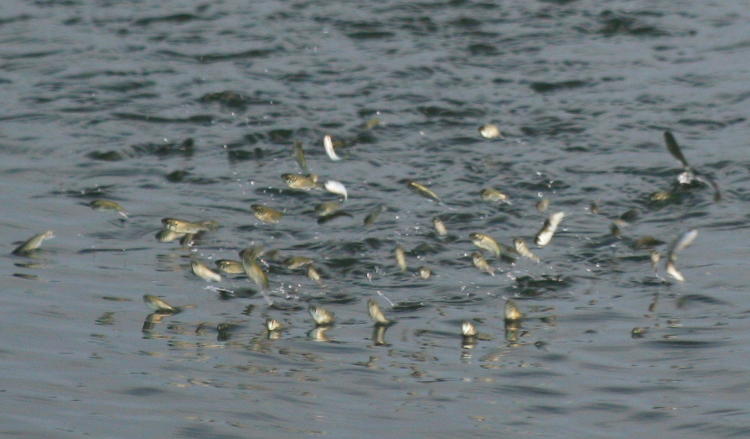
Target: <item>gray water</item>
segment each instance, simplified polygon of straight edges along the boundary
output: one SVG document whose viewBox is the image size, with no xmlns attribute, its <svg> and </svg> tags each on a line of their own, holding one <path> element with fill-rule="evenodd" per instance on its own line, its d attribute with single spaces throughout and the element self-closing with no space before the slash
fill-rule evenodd
<svg viewBox="0 0 750 439">
<path fill-rule="evenodd" d="M 750 2 L 661 1 L 349 2 L 7 0 L 0 7 L 1 182 L 3 265 L 0 331 L 0 436 L 25 438 L 134 437 L 241 438 L 250 437 L 593 437 L 747 437 L 750 433 L 750 351 L 747 289 L 750 73 Z M 245 277 L 226 277 L 216 288 L 190 273 L 190 259 L 236 258 L 238 250 L 253 244 L 315 259 L 325 277 L 324 287 L 269 260 L 272 308 Z M 516 236 L 531 241 L 547 215 L 558 210 L 568 214 L 550 245 L 534 249 L 543 262 L 489 260 L 499 270 L 494 278 L 472 267 L 470 232 L 485 232 L 507 245 Z M 299 171 L 291 153 L 293 141 L 302 141 L 312 172 L 347 185 L 346 216 L 318 225 L 313 206 L 336 195 L 287 190 L 279 174 Z M 668 243 L 691 228 L 700 231 L 695 243 L 679 255 L 684 284 L 652 271 L 647 249 L 635 248 L 635 239 L 649 235 Z M 155 240 L 163 217 L 218 221 L 222 227 L 199 238 L 194 248 Z M 673 131 L 692 166 L 717 181 L 724 197 L 716 203 L 710 186 L 676 184 L 681 168 L 661 142 L 665 130 Z M 140 297 L 155 294 L 173 304 L 194 306 L 144 327 L 149 311 Z M 325 341 L 314 340 L 308 305 L 323 305 L 338 316 Z M 57 235 L 28 258 L 9 254 L 20 241 L 49 228 Z M 365 308 L 373 297 L 396 322 L 378 340 Z M 519 329 L 506 331 L 501 307 L 512 297 L 526 315 Z M 257 202 L 286 212 L 279 224 L 261 224 L 249 210 Z M 118 201 L 131 213 L 127 221 L 111 211 L 93 211 L 86 204 L 99 197 Z M 488 339 L 464 347 L 459 331 L 463 320 L 471 320 Z M 634 207 L 641 215 L 616 238 L 610 234 L 611 221 Z M 407 178 L 428 184 L 444 201 L 438 204 L 406 189 Z M 512 205 L 482 202 L 479 189 L 492 186 L 509 194 Z M 325 156 L 321 140 L 326 133 L 344 142 L 338 163 Z M 476 129 L 488 121 L 500 125 L 504 139 L 483 139 Z M 406 249 L 410 272 L 400 274 L 392 254 L 398 244 Z M 263 322 L 272 316 L 288 327 L 278 338 L 268 337 Z M 380 203 L 388 208 L 371 227 L 363 227 L 362 218 Z M 450 236 L 437 237 L 430 224 L 435 215 L 445 220 Z M 648 196 L 661 189 L 674 192 L 668 202 L 650 202 Z M 436 273 L 426 281 L 412 273 L 422 264 Z M 543 196 L 551 201 L 549 213 L 539 213 L 533 206 Z"/>
</svg>

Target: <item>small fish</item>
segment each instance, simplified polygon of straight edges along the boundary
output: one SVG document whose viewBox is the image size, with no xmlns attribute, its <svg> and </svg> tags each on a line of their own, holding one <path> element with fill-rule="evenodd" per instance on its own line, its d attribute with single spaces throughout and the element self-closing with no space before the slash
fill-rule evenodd
<svg viewBox="0 0 750 439">
<path fill-rule="evenodd" d="M 516 252 L 523 257 L 528 258 L 538 263 L 540 262 L 540 258 L 533 253 L 528 247 L 525 241 L 521 238 L 514 238 L 513 242 Z"/>
<path fill-rule="evenodd" d="M 658 264 L 661 258 L 661 254 L 657 251 L 655 250 L 651 250 L 650 255 L 650 260 L 653 271 L 658 275 Z"/>
<path fill-rule="evenodd" d="M 631 337 L 634 338 L 641 338 L 648 332 L 649 328 L 647 327 L 634 327 L 631 331 Z"/>
<path fill-rule="evenodd" d="M 277 320 L 272 318 L 268 318 L 265 322 L 265 326 L 268 332 L 272 332 L 281 330 L 285 327 L 284 326 L 281 322 Z"/>
<path fill-rule="evenodd" d="M 284 214 L 280 211 L 270 207 L 258 204 L 254 204 L 250 206 L 253 213 L 257 219 L 265 223 L 272 224 L 278 223 L 280 221 Z"/>
<path fill-rule="evenodd" d="M 221 278 L 220 274 L 214 271 L 200 261 L 194 260 L 191 263 L 191 267 L 193 274 L 207 281 L 212 282 L 221 282 Z"/>
<path fill-rule="evenodd" d="M 293 155 L 301 171 L 305 173 L 309 172 L 308 165 L 305 156 L 304 150 L 301 142 L 295 141 L 293 145 Z"/>
<path fill-rule="evenodd" d="M 163 218 L 161 221 L 165 229 L 177 233 L 193 234 L 201 232 L 211 231 L 217 229 L 219 225 L 216 221 L 208 220 L 209 221 L 194 222 L 173 218 Z"/>
<path fill-rule="evenodd" d="M 710 178 L 700 174 L 692 168 L 690 166 L 684 156 L 679 146 L 671 132 L 667 131 L 664 134 L 664 138 L 667 148 L 671 155 L 681 163 L 683 167 L 683 171 L 678 177 L 678 183 L 685 185 L 690 184 L 694 181 L 698 181 L 702 183 L 710 185 L 714 190 L 714 201 L 719 202 L 722 197 L 718 184 Z"/>
<path fill-rule="evenodd" d="M 263 255 L 266 251 L 264 247 L 260 245 L 254 245 L 256 246 L 249 247 L 244 249 L 239 252 L 239 256 L 243 262 L 241 263 L 250 263 L 255 261 L 259 257 Z"/>
<path fill-rule="evenodd" d="M 309 306 L 308 310 L 311 316 L 315 322 L 316 326 L 329 326 L 333 324 L 335 320 L 335 314 L 327 310 L 321 306 Z"/>
<path fill-rule="evenodd" d="M 158 297 L 151 295 L 144 295 L 143 299 L 147 306 L 153 310 L 158 313 L 171 314 L 180 312 L 179 308 L 173 306 L 169 304 L 165 301 Z"/>
<path fill-rule="evenodd" d="M 437 234 L 440 236 L 446 236 L 448 232 L 446 227 L 443 221 L 439 218 L 438 217 L 434 217 L 432 221 Z"/>
<path fill-rule="evenodd" d="M 663 202 L 668 200 L 672 197 L 672 193 L 667 191 L 658 191 L 649 195 L 649 201 L 654 202 Z"/>
<path fill-rule="evenodd" d="M 595 202 L 591 202 L 589 208 L 589 210 L 592 214 L 597 215 L 600 213 L 600 209 L 598 204 Z"/>
<path fill-rule="evenodd" d="M 386 318 L 379 305 L 374 299 L 370 298 L 367 303 L 368 307 L 368 311 L 371 318 L 375 323 L 377 325 L 387 325 L 392 322 Z"/>
<path fill-rule="evenodd" d="M 325 135 L 324 138 L 324 148 L 329 158 L 333 161 L 338 161 L 342 159 L 335 153 L 332 137 L 329 135 Z"/>
<path fill-rule="evenodd" d="M 485 188 L 480 191 L 480 196 L 483 201 L 492 202 L 503 202 L 507 204 L 511 204 L 508 196 L 504 193 L 494 188 Z"/>
<path fill-rule="evenodd" d="M 33 236 L 13 250 L 11 254 L 18 255 L 26 255 L 39 248 L 45 240 L 54 238 L 55 236 L 53 230 L 47 230 L 47 231 L 39 233 Z"/>
<path fill-rule="evenodd" d="M 269 286 L 269 279 L 267 274 L 255 260 L 247 260 L 250 258 L 243 258 L 242 264 L 245 272 L 248 277 L 260 288 L 264 291 L 268 290 Z"/>
<path fill-rule="evenodd" d="M 467 337 L 476 337 L 478 334 L 476 327 L 472 322 L 468 321 L 463 321 L 461 327 L 462 336 Z"/>
<path fill-rule="evenodd" d="M 548 199 L 544 198 L 542 198 L 536 203 L 535 208 L 536 206 L 537 211 L 542 213 L 546 211 L 548 208 L 550 203 Z"/>
<path fill-rule="evenodd" d="M 245 272 L 241 262 L 240 261 L 225 259 L 215 260 L 216 267 L 223 272 L 229 274 L 244 274 Z"/>
<path fill-rule="evenodd" d="M 429 279 L 432 275 L 432 271 L 429 267 L 422 266 L 418 268 L 418 272 L 419 276 L 421 279 L 425 280 Z"/>
<path fill-rule="evenodd" d="M 472 258 L 472 261 L 475 267 L 481 271 L 489 274 L 494 277 L 495 273 L 495 269 L 491 266 L 480 252 L 475 252 L 471 254 Z"/>
<path fill-rule="evenodd" d="M 308 278 L 316 282 L 316 283 L 321 284 L 322 280 L 322 278 L 320 274 L 316 268 L 312 265 L 308 265 L 307 270 L 307 274 Z"/>
<path fill-rule="evenodd" d="M 481 136 L 487 139 L 498 138 L 503 138 L 503 137 L 497 125 L 493 124 L 485 124 L 478 129 Z"/>
<path fill-rule="evenodd" d="M 293 270 L 305 267 L 313 263 L 313 259 L 307 257 L 301 256 L 295 256 L 284 259 L 284 263 L 288 269 Z"/>
<path fill-rule="evenodd" d="M 387 210 L 384 205 L 381 204 L 377 206 L 364 218 L 363 223 L 364 226 L 369 226 L 373 224 L 381 214 Z"/>
<path fill-rule="evenodd" d="M 406 185 L 413 191 L 418 194 L 422 196 L 433 200 L 439 202 L 441 201 L 440 197 L 434 192 L 426 186 L 413 180 L 409 180 Z"/>
<path fill-rule="evenodd" d="M 160 230 L 156 235 L 156 239 L 160 242 L 171 242 L 175 240 L 183 238 L 187 234 L 175 232 L 168 230 Z"/>
<path fill-rule="evenodd" d="M 319 177 L 315 174 L 304 175 L 302 174 L 296 174 L 287 173 L 280 175 L 289 188 L 307 191 L 320 188 L 318 183 Z"/>
<path fill-rule="evenodd" d="M 613 222 L 610 226 L 610 232 L 612 236 L 620 238 L 619 237 L 622 235 L 621 230 L 617 223 L 618 222 Z"/>
<path fill-rule="evenodd" d="M 399 245 L 395 248 L 394 252 L 397 263 L 397 264 L 402 272 L 406 272 L 407 270 L 407 265 L 405 251 L 403 247 Z"/>
<path fill-rule="evenodd" d="M 364 128 L 364 129 L 369 130 L 373 129 L 381 124 L 381 120 L 378 118 L 371 118 L 365 123 Z"/>
<path fill-rule="evenodd" d="M 545 221 L 542 227 L 538 232 L 535 237 L 535 242 L 538 246 L 543 247 L 547 245 L 551 240 L 554 235 L 558 226 L 564 217 L 565 213 L 561 211 L 551 214 Z"/>
<path fill-rule="evenodd" d="M 498 243 L 495 239 L 488 235 L 483 233 L 470 233 L 469 237 L 474 245 L 480 248 L 488 251 L 495 255 L 495 257 L 500 257 L 502 250 L 501 244 Z"/>
<path fill-rule="evenodd" d="M 516 304 L 512 299 L 508 299 L 504 306 L 504 318 L 506 322 L 516 322 L 522 319 L 523 315 Z"/>
<path fill-rule="evenodd" d="M 324 186 L 327 191 L 337 195 L 342 196 L 346 201 L 348 198 L 347 189 L 342 183 L 334 180 L 329 180 L 325 182 Z"/>
<path fill-rule="evenodd" d="M 667 254 L 666 271 L 672 277 L 681 282 L 685 282 L 685 278 L 677 268 L 675 264 L 677 260 L 677 254 L 689 246 L 696 238 L 698 234 L 697 229 L 693 229 L 679 236 L 670 246 Z"/>
<path fill-rule="evenodd" d="M 128 213 L 125 208 L 118 203 L 114 201 L 101 199 L 97 199 L 90 202 L 89 207 L 95 210 L 113 210 L 115 211 L 124 218 L 128 218 Z"/>
<path fill-rule="evenodd" d="M 336 212 L 342 208 L 342 204 L 337 201 L 328 201 L 320 204 L 315 207 L 315 212 L 318 217 L 325 217 L 330 215 Z"/>
</svg>

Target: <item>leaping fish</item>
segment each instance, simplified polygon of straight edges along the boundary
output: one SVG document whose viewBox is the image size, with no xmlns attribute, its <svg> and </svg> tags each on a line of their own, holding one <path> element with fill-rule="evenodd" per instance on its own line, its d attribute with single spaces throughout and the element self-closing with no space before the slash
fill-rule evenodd
<svg viewBox="0 0 750 439">
<path fill-rule="evenodd" d="M 714 201 L 720 201 L 722 197 L 718 184 L 714 181 L 706 176 L 702 175 L 692 168 L 689 164 L 681 150 L 681 149 L 673 135 L 670 131 L 664 131 L 664 139 L 668 150 L 672 156 L 682 164 L 684 170 L 678 177 L 678 182 L 681 184 L 686 185 L 696 181 L 709 185 L 714 189 Z"/>
</svg>

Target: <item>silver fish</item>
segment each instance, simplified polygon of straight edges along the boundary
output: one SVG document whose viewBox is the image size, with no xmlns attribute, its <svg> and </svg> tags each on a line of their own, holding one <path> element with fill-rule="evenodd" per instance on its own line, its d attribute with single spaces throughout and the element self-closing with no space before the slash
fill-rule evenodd
<svg viewBox="0 0 750 439">
<path fill-rule="evenodd" d="M 535 237 L 535 242 L 538 246 L 543 247 L 547 245 L 551 240 L 554 235 L 558 226 L 564 217 L 565 213 L 561 211 L 551 214 L 545 221 L 542 227 L 538 232 Z"/>
<path fill-rule="evenodd" d="M 335 320 L 335 314 L 327 310 L 321 306 L 309 306 L 308 310 L 316 325 L 319 326 L 328 326 L 333 324 Z"/>
<path fill-rule="evenodd" d="M 684 282 L 685 278 L 677 268 L 675 264 L 677 259 L 677 254 L 689 246 L 696 238 L 698 234 L 697 229 L 693 229 L 684 233 L 672 242 L 667 253 L 666 272 L 671 276 L 680 282 Z"/>
<path fill-rule="evenodd" d="M 506 322 L 515 322 L 520 320 L 524 317 L 520 310 L 516 304 L 512 299 L 508 299 L 504 306 L 504 318 Z"/>
<path fill-rule="evenodd" d="M 179 308 L 173 306 L 158 297 L 151 295 L 144 295 L 143 299 L 147 306 L 153 310 L 158 313 L 175 313 L 179 312 Z"/>
<path fill-rule="evenodd" d="M 523 257 L 530 259 L 538 263 L 540 262 L 540 258 L 532 252 L 528 247 L 525 241 L 521 238 L 514 238 L 513 242 L 516 252 Z"/>
<path fill-rule="evenodd" d="M 500 257 L 502 250 L 501 244 L 498 243 L 495 239 L 488 235 L 483 233 L 470 233 L 469 237 L 474 245 L 482 249 L 489 251 L 495 255 L 495 257 Z"/>
<path fill-rule="evenodd" d="M 324 148 L 326 153 L 330 159 L 334 161 L 338 161 L 342 159 L 335 153 L 332 137 L 329 135 L 325 135 L 324 138 Z"/>
<path fill-rule="evenodd" d="M 429 267 L 422 266 L 418 268 L 418 273 L 420 278 L 425 280 L 429 279 L 432 275 L 432 271 Z"/>
<path fill-rule="evenodd" d="M 214 271 L 200 261 L 195 260 L 191 261 L 191 270 L 196 276 L 200 277 L 205 280 L 211 282 L 220 282 L 221 278 L 220 274 Z"/>
<path fill-rule="evenodd" d="M 33 236 L 13 250 L 11 254 L 18 255 L 24 255 L 29 253 L 39 248 L 44 241 L 55 237 L 53 230 L 47 230 L 47 231 L 39 233 Z"/>
<path fill-rule="evenodd" d="M 472 322 L 468 321 L 463 321 L 462 324 L 461 328 L 462 334 L 464 337 L 473 337 L 477 336 L 478 332 L 475 325 Z"/>
<path fill-rule="evenodd" d="M 395 248 L 395 249 L 394 253 L 396 258 L 397 264 L 402 272 L 406 272 L 407 270 L 407 265 L 405 251 L 403 247 L 399 245 Z"/>
<path fill-rule="evenodd" d="M 265 323 L 266 328 L 268 332 L 278 331 L 284 328 L 284 326 L 281 322 L 277 320 L 272 318 L 268 318 Z"/>
<path fill-rule="evenodd" d="M 375 323 L 377 325 L 387 325 L 392 322 L 386 318 L 379 305 L 374 299 L 368 299 L 367 306 L 368 304 L 368 312 L 371 318 Z"/>
<path fill-rule="evenodd" d="M 434 217 L 432 221 L 437 234 L 440 236 L 446 236 L 447 234 L 447 229 L 444 223 L 440 218 L 436 217 Z"/>
<path fill-rule="evenodd" d="M 479 127 L 479 132 L 481 136 L 487 139 L 498 138 L 503 138 L 503 137 L 497 125 L 493 124 L 486 124 Z"/>
<path fill-rule="evenodd" d="M 327 191 L 337 195 L 342 196 L 346 201 L 348 198 L 347 189 L 342 183 L 334 180 L 329 180 L 325 182 L 324 186 Z"/>
<path fill-rule="evenodd" d="M 480 270 L 493 276 L 495 275 L 495 270 L 487 261 L 482 254 L 478 252 L 474 252 L 471 256 L 472 256 L 472 261 L 475 267 Z"/>
</svg>

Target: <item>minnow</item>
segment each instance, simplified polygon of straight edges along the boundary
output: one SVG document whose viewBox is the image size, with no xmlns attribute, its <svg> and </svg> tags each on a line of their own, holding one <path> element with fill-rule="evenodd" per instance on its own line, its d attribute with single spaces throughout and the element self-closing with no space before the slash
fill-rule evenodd
<svg viewBox="0 0 750 439">
<path fill-rule="evenodd" d="M 407 265 L 405 251 L 403 247 L 399 245 L 395 248 L 394 252 L 397 263 L 397 264 L 402 272 L 406 272 L 407 270 Z"/>
<path fill-rule="evenodd" d="M 307 257 L 301 256 L 294 256 L 288 258 L 284 260 L 284 264 L 288 269 L 293 270 L 305 267 L 313 263 L 313 259 Z"/>
<path fill-rule="evenodd" d="M 265 248 L 259 244 L 254 246 L 250 247 L 244 249 L 239 252 L 240 257 L 243 262 L 246 261 L 249 263 L 254 261 L 265 253 Z"/>
<path fill-rule="evenodd" d="M 474 252 L 471 256 L 472 256 L 472 261 L 475 267 L 480 270 L 493 276 L 495 275 L 495 270 L 487 261 L 482 254 L 478 252 Z"/>
<path fill-rule="evenodd" d="M 494 188 L 485 188 L 480 191 L 480 196 L 483 201 L 492 202 L 503 202 L 510 205 L 509 197 L 504 193 Z"/>
<path fill-rule="evenodd" d="M 336 212 L 342 208 L 342 204 L 337 201 L 328 201 L 320 204 L 315 207 L 315 212 L 318 217 L 323 217 L 328 216 Z"/>
<path fill-rule="evenodd" d="M 502 251 L 502 247 L 495 239 L 488 235 L 483 233 L 470 233 L 469 237 L 474 245 L 480 248 L 488 251 L 492 253 L 497 257 L 500 257 Z"/>
<path fill-rule="evenodd" d="M 443 221 L 439 218 L 438 217 L 434 217 L 432 221 L 437 234 L 440 236 L 446 236 L 448 232 L 446 227 Z"/>
<path fill-rule="evenodd" d="M 665 268 L 667 273 L 680 282 L 684 282 L 685 278 L 677 268 L 675 264 L 677 259 L 677 254 L 689 246 L 696 238 L 698 234 L 697 229 L 693 229 L 681 235 L 671 244 L 667 254 L 667 260 Z"/>
<path fill-rule="evenodd" d="M 329 135 L 325 135 L 324 138 L 324 148 L 326 153 L 330 159 L 334 161 L 338 161 L 342 159 L 335 153 L 332 137 Z"/>
<path fill-rule="evenodd" d="M 89 207 L 95 210 L 113 210 L 115 211 L 124 218 L 128 218 L 128 213 L 125 208 L 118 203 L 114 201 L 101 199 L 97 199 L 90 202 Z"/>
<path fill-rule="evenodd" d="M 432 275 L 432 271 L 429 267 L 422 266 L 418 268 L 418 272 L 419 276 L 421 279 L 425 280 L 429 279 Z"/>
<path fill-rule="evenodd" d="M 468 321 L 463 321 L 461 326 L 461 330 L 462 336 L 467 337 L 476 337 L 478 334 L 476 327 L 472 322 Z"/>
<path fill-rule="evenodd" d="M 537 202 L 535 206 L 537 211 L 541 213 L 545 212 L 548 208 L 550 203 L 548 199 L 544 198 L 542 198 Z"/>
<path fill-rule="evenodd" d="M 364 226 L 368 226 L 373 224 L 381 214 L 387 210 L 384 205 L 381 204 L 377 206 L 364 218 L 363 223 Z"/>
<path fill-rule="evenodd" d="M 522 256 L 530 259 L 538 263 L 540 262 L 540 258 L 532 252 L 528 247 L 525 241 L 521 238 L 514 238 L 513 243 L 514 243 L 514 247 L 517 253 Z"/>
<path fill-rule="evenodd" d="M 269 289 L 269 279 L 267 274 L 261 267 L 254 259 L 248 258 L 243 257 L 242 264 L 245 272 L 248 277 L 260 288 L 264 291 Z"/>
<path fill-rule="evenodd" d="M 377 325 L 387 325 L 392 322 L 386 318 L 379 305 L 374 299 L 370 298 L 367 303 L 368 308 L 368 312 L 371 318 L 375 323 Z"/>
<path fill-rule="evenodd" d="M 308 278 L 314 281 L 319 284 L 321 284 L 322 280 L 321 281 L 322 278 L 320 274 L 317 270 L 313 265 L 308 265 L 307 268 L 307 274 Z"/>
<path fill-rule="evenodd" d="M 224 259 L 220 259 L 215 261 L 217 268 L 225 273 L 230 274 L 244 274 L 245 272 L 241 262 L 240 261 Z"/>
<path fill-rule="evenodd" d="M 211 269 L 200 261 L 194 260 L 191 263 L 191 268 L 193 273 L 197 276 L 207 281 L 214 282 L 221 282 L 221 275 Z"/>
<path fill-rule="evenodd" d="M 156 239 L 160 242 L 170 242 L 184 237 L 187 234 L 175 232 L 168 230 L 160 230 L 156 235 Z"/>
<path fill-rule="evenodd" d="M 480 126 L 478 130 L 481 136 L 487 139 L 498 138 L 503 138 L 503 137 L 497 125 L 493 124 L 487 124 Z"/>
<path fill-rule="evenodd" d="M 315 174 L 304 175 L 302 174 L 296 174 L 286 173 L 281 175 L 282 180 L 286 183 L 289 188 L 307 191 L 320 188 L 318 183 L 319 177 Z"/>
<path fill-rule="evenodd" d="M 335 320 L 335 314 L 327 310 L 321 306 L 309 306 L 308 311 L 317 326 L 328 326 L 333 324 Z"/>
<path fill-rule="evenodd" d="M 256 218 L 261 221 L 265 223 L 277 223 L 280 221 L 284 214 L 280 211 L 270 207 L 258 204 L 254 204 L 250 206 L 253 213 Z"/>
<path fill-rule="evenodd" d="M 295 141 L 293 145 L 293 155 L 301 171 L 306 173 L 309 172 L 308 165 L 305 156 L 304 150 L 301 142 Z"/>
<path fill-rule="evenodd" d="M 39 248 L 45 240 L 54 238 L 55 236 L 53 230 L 47 230 L 47 231 L 39 233 L 33 236 L 13 250 L 11 254 L 18 255 L 24 255 L 29 253 Z"/>
<path fill-rule="evenodd" d="M 538 246 L 543 247 L 547 245 L 551 240 L 554 235 L 558 226 L 564 217 L 565 213 L 561 211 L 551 214 L 545 221 L 542 227 L 538 232 L 535 237 L 535 242 Z"/>
<path fill-rule="evenodd" d="M 198 222 L 194 222 L 173 218 L 163 218 L 161 221 L 165 229 L 177 233 L 190 233 L 194 234 L 203 231 L 211 231 L 217 229 L 219 225 L 216 221 L 209 220 Z"/>
<path fill-rule="evenodd" d="M 407 186 L 412 190 L 418 194 L 426 198 L 429 198 L 440 203 L 441 201 L 440 197 L 434 192 L 426 186 L 413 180 L 407 181 Z"/>
<path fill-rule="evenodd" d="M 714 201 L 719 202 L 722 197 L 718 184 L 709 178 L 700 174 L 689 165 L 676 140 L 670 131 L 664 131 L 664 139 L 668 150 L 672 156 L 681 163 L 683 167 L 683 171 L 678 177 L 678 183 L 685 185 L 692 183 L 695 180 L 711 186 L 714 190 Z"/>
<path fill-rule="evenodd" d="M 158 297 L 151 295 L 144 295 L 143 299 L 147 306 L 153 310 L 158 313 L 170 313 L 168 314 L 179 313 L 180 309 L 171 305 L 162 299 Z"/>
<path fill-rule="evenodd" d="M 278 331 L 284 328 L 284 326 L 281 322 L 277 320 L 272 318 L 268 318 L 265 322 L 265 326 L 268 332 L 271 332 Z"/>
<path fill-rule="evenodd" d="M 672 193 L 667 191 L 658 191 L 649 195 L 649 201 L 654 202 L 663 202 L 668 200 L 672 197 Z"/>
<path fill-rule="evenodd" d="M 524 317 L 520 310 L 516 304 L 512 299 L 508 299 L 505 303 L 504 308 L 504 320 L 507 322 L 515 322 L 520 320 Z"/>
<path fill-rule="evenodd" d="M 346 187 L 340 182 L 333 180 L 329 180 L 325 182 L 324 186 L 327 191 L 337 195 L 341 196 L 346 200 L 348 199 L 348 195 Z"/>
</svg>

